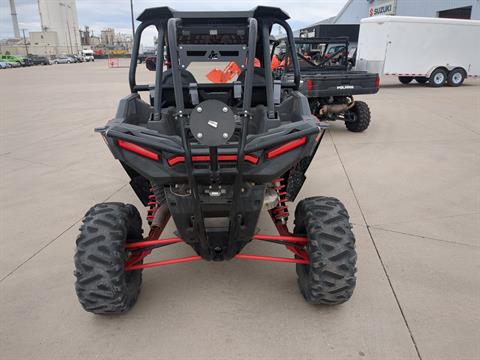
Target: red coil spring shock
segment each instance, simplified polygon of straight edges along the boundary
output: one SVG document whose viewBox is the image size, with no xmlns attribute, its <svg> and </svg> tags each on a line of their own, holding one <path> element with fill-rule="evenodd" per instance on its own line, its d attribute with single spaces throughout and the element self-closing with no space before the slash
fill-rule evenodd
<svg viewBox="0 0 480 360">
<path fill-rule="evenodd" d="M 152 188 L 150 188 L 150 193 L 148 197 L 148 201 L 147 206 L 149 207 L 147 211 L 147 215 L 146 219 L 147 219 L 149 225 L 152 225 L 153 219 L 154 221 L 156 210 L 157 212 L 158 207 L 155 194 L 154 193 Z"/>
<path fill-rule="evenodd" d="M 287 202 L 287 195 L 285 182 L 283 177 L 278 179 L 274 180 L 273 185 L 274 183 L 274 188 L 277 192 L 279 197 L 279 202 L 277 206 L 273 210 L 272 208 L 272 213 L 275 219 L 285 224 L 288 220 L 289 214 Z"/>
</svg>

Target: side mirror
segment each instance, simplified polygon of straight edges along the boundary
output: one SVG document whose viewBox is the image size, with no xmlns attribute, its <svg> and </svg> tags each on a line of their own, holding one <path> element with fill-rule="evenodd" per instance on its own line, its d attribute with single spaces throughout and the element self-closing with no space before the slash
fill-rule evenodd
<svg viewBox="0 0 480 360">
<path fill-rule="evenodd" d="M 146 58 L 145 62 L 146 68 L 150 71 L 156 71 L 156 56 L 152 56 L 147 58 Z"/>
</svg>

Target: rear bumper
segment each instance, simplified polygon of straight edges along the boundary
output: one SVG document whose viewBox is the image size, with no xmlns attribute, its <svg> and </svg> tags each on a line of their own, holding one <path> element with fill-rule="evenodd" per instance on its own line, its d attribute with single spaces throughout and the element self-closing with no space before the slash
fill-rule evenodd
<svg viewBox="0 0 480 360">
<path fill-rule="evenodd" d="M 184 157 L 185 153 L 180 137 L 163 135 L 140 126 L 125 124 L 120 120 L 116 119 L 103 128 L 97 129 L 102 135 L 115 158 L 134 170 L 147 179 L 159 184 L 176 184 L 188 182 L 188 176 Z M 312 121 L 304 121 L 289 123 L 261 134 L 248 136 L 244 149 L 245 156 L 242 165 L 242 180 L 258 183 L 268 183 L 282 175 L 296 163 L 306 157 L 314 155 L 319 134 L 321 130 L 320 126 L 312 116 Z M 219 163 L 217 176 L 221 178 L 224 183 L 232 183 L 238 171 L 237 165 L 238 144 L 234 142 L 218 147 L 218 155 Z M 192 144 L 193 174 L 199 183 L 208 183 L 212 174 L 209 165 L 209 147 Z M 129 142 L 157 155 L 148 157 L 120 146 L 119 141 Z"/>
</svg>

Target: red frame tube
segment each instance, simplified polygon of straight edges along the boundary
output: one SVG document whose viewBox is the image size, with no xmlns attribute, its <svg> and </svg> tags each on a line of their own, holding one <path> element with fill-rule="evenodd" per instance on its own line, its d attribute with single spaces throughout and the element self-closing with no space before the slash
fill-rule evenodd
<svg viewBox="0 0 480 360">
<path fill-rule="evenodd" d="M 164 245 L 182 242 L 182 241 L 183 240 L 178 237 L 174 237 L 170 238 L 153 240 L 149 240 L 127 244 L 126 247 L 128 249 L 136 249 L 141 248 L 158 245 Z"/>
<path fill-rule="evenodd" d="M 289 263 L 304 264 L 308 264 L 310 260 L 304 259 L 290 258 L 278 257 L 268 256 L 264 256 L 248 254 L 236 254 L 235 259 L 255 260 L 264 261 L 276 262 Z"/>
<path fill-rule="evenodd" d="M 159 239 L 170 216 L 169 212 L 162 218 L 157 226 L 152 226 L 149 235 L 143 241 L 127 244 L 125 249 L 138 252 L 132 253 L 125 263 L 124 270 L 129 271 L 195 261 L 203 259 L 199 256 L 193 256 L 169 259 L 144 264 L 140 262 L 151 253 L 152 249 L 148 247 L 160 245 L 167 245 L 182 242 L 182 239 L 178 237 Z M 250 260 L 302 264 L 309 264 L 308 254 L 304 248 L 299 248 L 298 246 L 305 246 L 309 240 L 304 236 L 295 236 L 290 233 L 286 224 L 276 221 L 275 214 L 271 211 L 270 213 L 280 235 L 255 234 L 251 240 L 264 241 L 282 241 L 287 243 L 285 248 L 294 253 L 295 257 L 291 258 L 248 254 L 238 254 L 233 258 L 241 260 Z"/>
<path fill-rule="evenodd" d="M 200 260 L 203 259 L 199 256 L 189 256 L 191 257 L 186 257 L 180 258 L 170 259 L 144 264 L 139 264 L 135 265 L 125 266 L 125 271 L 137 270 L 142 269 L 155 267 L 174 264 L 180 263 L 189 262 Z"/>
</svg>

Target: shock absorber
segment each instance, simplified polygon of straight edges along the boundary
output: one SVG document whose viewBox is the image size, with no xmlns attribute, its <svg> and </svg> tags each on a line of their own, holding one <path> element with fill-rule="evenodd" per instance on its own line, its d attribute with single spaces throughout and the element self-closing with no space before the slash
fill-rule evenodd
<svg viewBox="0 0 480 360">
<path fill-rule="evenodd" d="M 148 206 L 147 215 L 146 219 L 147 219 L 149 225 L 152 225 L 153 219 L 154 221 L 156 210 L 157 212 L 158 206 L 156 196 L 153 190 L 153 188 L 150 188 L 150 193 L 148 197 L 148 201 L 147 206 Z"/>
<path fill-rule="evenodd" d="M 273 209 L 272 208 L 272 213 L 275 220 L 285 224 L 288 222 L 289 212 L 287 202 L 287 195 L 285 182 L 284 178 L 280 178 L 273 181 L 274 188 L 277 192 L 279 199 L 278 205 Z"/>
</svg>

